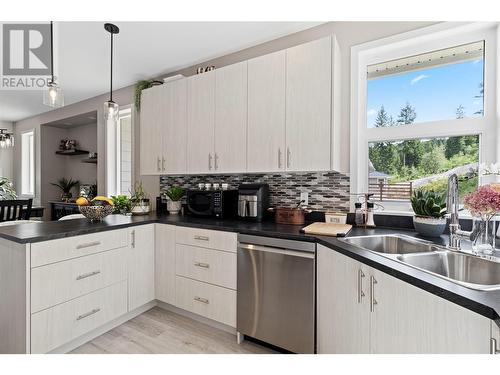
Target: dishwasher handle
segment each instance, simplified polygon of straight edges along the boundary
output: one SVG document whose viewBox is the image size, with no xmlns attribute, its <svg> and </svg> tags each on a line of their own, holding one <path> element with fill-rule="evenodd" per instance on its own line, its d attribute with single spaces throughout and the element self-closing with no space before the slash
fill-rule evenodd
<svg viewBox="0 0 500 375">
<path fill-rule="evenodd" d="M 244 250 L 256 251 L 273 253 L 291 256 L 306 258 L 311 259 L 315 259 L 315 254 L 311 252 L 308 252 L 293 250 L 258 245 L 245 243 L 239 243 L 238 248 Z"/>
</svg>

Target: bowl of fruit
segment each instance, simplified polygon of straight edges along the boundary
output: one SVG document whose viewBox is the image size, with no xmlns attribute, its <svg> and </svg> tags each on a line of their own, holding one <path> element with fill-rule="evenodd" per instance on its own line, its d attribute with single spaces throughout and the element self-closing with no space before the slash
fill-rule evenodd
<svg viewBox="0 0 500 375">
<path fill-rule="evenodd" d="M 76 202 L 79 207 L 80 213 L 84 215 L 90 222 L 98 222 L 103 220 L 107 216 L 111 214 L 114 210 L 114 206 L 112 200 L 106 197 L 98 196 L 90 200 L 84 197 L 78 198 Z"/>
</svg>

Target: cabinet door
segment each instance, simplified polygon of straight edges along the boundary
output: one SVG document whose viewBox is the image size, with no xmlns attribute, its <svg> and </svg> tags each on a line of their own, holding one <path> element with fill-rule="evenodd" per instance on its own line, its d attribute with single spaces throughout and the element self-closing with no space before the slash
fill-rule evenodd
<svg viewBox="0 0 500 375">
<path fill-rule="evenodd" d="M 411 353 L 418 354 L 432 353 L 436 354 L 443 353 L 489 353 L 490 335 L 490 320 L 467 309 L 418 288 L 377 270 L 371 269 L 370 274 L 375 280 L 373 297 L 376 303 L 371 314 L 371 352 L 379 354 L 392 353 Z"/>
<path fill-rule="evenodd" d="M 164 118 L 162 133 L 163 143 L 162 170 L 164 174 L 173 174 L 186 173 L 187 169 L 187 131 L 186 127 L 187 121 L 187 84 L 184 78 L 179 80 L 164 84 L 164 104 L 163 108 Z"/>
<path fill-rule="evenodd" d="M 128 286 L 129 294 L 129 311 L 139 307 L 155 299 L 155 281 L 154 279 L 155 271 L 154 230 L 154 224 L 132 227 L 129 231 L 130 238 L 129 271 Z"/>
<path fill-rule="evenodd" d="M 214 166 L 215 171 L 227 173 L 234 172 L 246 172 L 247 148 L 247 61 L 241 63 L 235 64 L 216 70 L 215 131 L 215 143 Z"/>
<path fill-rule="evenodd" d="M 294 47 L 286 50 L 286 169 L 292 171 L 303 171 L 330 170 L 331 130 L 331 73 L 332 69 L 331 52 L 331 38 L 329 37 Z"/>
<path fill-rule="evenodd" d="M 156 175 L 161 173 L 162 142 L 161 129 L 163 118 L 162 104 L 164 91 L 162 86 L 156 86 L 142 91 L 141 96 L 140 127 L 140 158 L 141 174 L 146 175 Z"/>
<path fill-rule="evenodd" d="M 248 61 L 248 115 L 247 168 L 248 172 L 262 172 L 283 171 L 285 167 L 285 91 L 286 51 L 281 51 L 256 58 Z"/>
<path fill-rule="evenodd" d="M 187 161 L 188 173 L 214 173 L 214 136 L 215 114 L 215 71 L 212 71 L 187 78 L 187 98 L 188 96 L 187 127 L 188 136 L 187 145 Z"/>
<path fill-rule="evenodd" d="M 318 244 L 317 263 L 317 337 L 318 353 L 369 353 L 369 333 L 370 335 L 368 296 L 367 290 L 368 284 L 365 268 L 362 264 L 331 249 Z"/>
<path fill-rule="evenodd" d="M 175 266 L 176 262 L 175 255 L 175 227 L 173 226 L 162 224 L 155 224 L 155 283 L 156 299 L 174 305 L 175 303 Z"/>
</svg>

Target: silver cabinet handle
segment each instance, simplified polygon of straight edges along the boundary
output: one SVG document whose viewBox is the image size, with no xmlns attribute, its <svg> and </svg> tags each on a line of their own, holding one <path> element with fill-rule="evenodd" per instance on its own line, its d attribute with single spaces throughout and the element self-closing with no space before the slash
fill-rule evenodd
<svg viewBox="0 0 500 375">
<path fill-rule="evenodd" d="M 95 270 L 97 271 L 94 271 L 77 276 L 76 280 L 80 280 L 100 274 L 102 272 L 99 270 Z"/>
<path fill-rule="evenodd" d="M 495 338 L 491 338 L 490 341 L 490 354 L 500 354 L 500 350 L 497 347 L 497 340 Z"/>
<path fill-rule="evenodd" d="M 217 170 L 218 170 L 218 158 L 219 158 L 216 152 L 214 155 L 214 169 Z"/>
<path fill-rule="evenodd" d="M 212 170 L 212 157 L 210 153 L 208 155 L 208 166 L 209 170 Z"/>
<path fill-rule="evenodd" d="M 162 157 L 162 170 L 165 171 L 165 164 L 166 160 L 165 162 L 165 157 Z"/>
<path fill-rule="evenodd" d="M 160 165 L 161 161 L 160 157 L 157 157 L 157 170 L 160 171 L 161 171 L 161 167 Z"/>
<path fill-rule="evenodd" d="M 196 262 L 195 261 L 194 266 L 207 269 L 209 268 L 209 264 L 208 263 Z"/>
<path fill-rule="evenodd" d="M 209 237 L 207 236 L 195 235 L 194 238 L 196 240 L 209 241 Z"/>
<path fill-rule="evenodd" d="M 132 230 L 131 233 L 131 248 L 135 248 L 136 242 L 136 235 L 135 230 Z"/>
<path fill-rule="evenodd" d="M 200 302 L 205 304 L 209 304 L 209 300 L 208 299 L 196 296 L 194 298 L 195 301 Z"/>
<path fill-rule="evenodd" d="M 102 310 L 100 308 L 96 308 L 88 312 L 78 316 L 76 319 L 78 321 L 85 318 L 95 314 Z"/>
<path fill-rule="evenodd" d="M 278 169 L 281 169 L 282 168 L 282 164 L 281 160 L 282 156 L 281 148 L 278 148 Z"/>
<path fill-rule="evenodd" d="M 375 305 L 377 305 L 377 301 L 376 301 L 374 293 L 375 293 L 375 284 L 377 284 L 377 283 L 376 279 L 372 276 L 370 276 L 370 311 L 373 312 L 374 312 L 375 308 Z"/>
<path fill-rule="evenodd" d="M 290 168 L 291 162 L 291 152 L 289 147 L 287 147 L 287 168 Z"/>
<path fill-rule="evenodd" d="M 91 247 L 97 246 L 101 244 L 101 241 L 93 241 L 95 242 L 84 243 L 86 244 L 81 244 L 76 246 L 76 249 L 81 249 Z"/>
<path fill-rule="evenodd" d="M 365 275 L 360 268 L 358 271 L 358 303 L 360 303 L 362 302 L 362 298 L 365 297 L 365 294 L 362 287 L 363 279 L 365 276 Z"/>
</svg>

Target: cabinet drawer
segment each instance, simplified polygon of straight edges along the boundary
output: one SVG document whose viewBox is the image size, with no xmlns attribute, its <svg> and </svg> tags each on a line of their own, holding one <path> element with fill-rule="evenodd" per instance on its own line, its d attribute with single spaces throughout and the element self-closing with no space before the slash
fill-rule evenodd
<svg viewBox="0 0 500 375">
<path fill-rule="evenodd" d="M 223 323 L 232 327 L 236 327 L 236 291 L 185 278 L 180 276 L 176 276 L 176 303 L 177 307 L 181 308 L 219 322 Z"/>
<path fill-rule="evenodd" d="M 113 285 L 78 298 L 46 310 L 36 313 L 31 316 L 31 353 L 46 353 L 124 314 L 127 312 L 127 282 L 125 281 Z"/>
<path fill-rule="evenodd" d="M 33 313 L 102 288 L 126 279 L 127 277 L 127 264 L 128 248 L 122 248 L 113 250 L 69 260 L 31 269 L 31 312 Z"/>
<path fill-rule="evenodd" d="M 31 244 L 31 267 L 36 267 L 82 256 L 127 246 L 128 242 L 128 237 L 125 230 L 114 230 L 97 233 L 71 237 Z"/>
<path fill-rule="evenodd" d="M 237 247 L 237 233 L 210 230 L 181 227 L 176 227 L 176 243 L 188 245 L 199 246 L 218 250 L 234 252 L 236 253 Z"/>
<path fill-rule="evenodd" d="M 176 274 L 182 276 L 217 285 L 232 289 L 236 289 L 236 253 L 227 252 L 186 245 L 176 244 Z"/>
</svg>

